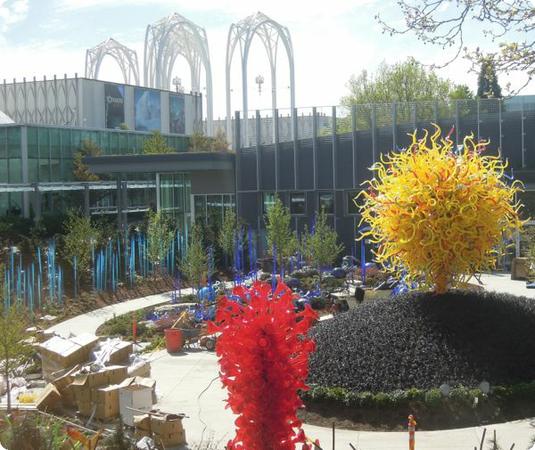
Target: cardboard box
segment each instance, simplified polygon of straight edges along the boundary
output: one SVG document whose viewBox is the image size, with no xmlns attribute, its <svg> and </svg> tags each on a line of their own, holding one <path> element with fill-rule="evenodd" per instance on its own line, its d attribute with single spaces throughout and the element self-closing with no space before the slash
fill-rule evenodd
<svg viewBox="0 0 535 450">
<path fill-rule="evenodd" d="M 130 354 L 133 352 L 133 343 L 129 342 L 122 341 L 114 345 L 114 349 L 111 352 L 109 358 L 109 365 L 117 365 L 124 364 L 128 363 Z"/>
<path fill-rule="evenodd" d="M 136 384 L 124 387 L 121 387 L 119 391 L 119 399 L 120 415 L 122 416 L 124 424 L 133 427 L 134 425 L 133 416 L 136 415 L 143 411 L 150 411 L 153 405 L 152 398 L 152 392 L 151 388 L 144 386 Z"/>
<path fill-rule="evenodd" d="M 182 423 L 182 417 L 174 414 L 166 414 L 162 415 L 151 415 L 151 430 L 155 433 L 159 435 L 165 436 L 174 434 L 184 430 Z"/>
<path fill-rule="evenodd" d="M 97 372 L 92 372 L 78 373 L 75 377 L 72 383 L 73 386 L 83 386 L 90 389 L 101 387 L 112 384 L 118 384 L 126 378 L 127 374 L 127 370 L 126 366 L 111 366 Z"/>
<path fill-rule="evenodd" d="M 121 383 L 121 387 L 124 387 L 137 384 L 138 385 L 145 386 L 151 389 L 152 391 L 153 404 L 157 404 L 156 387 L 155 389 L 156 384 L 156 380 L 149 378 L 141 377 L 135 376 L 137 377 L 131 377 L 127 378 Z"/>
<path fill-rule="evenodd" d="M 186 444 L 186 439 L 185 432 L 186 431 L 182 430 L 171 434 L 160 435 L 162 434 L 155 434 L 155 442 L 162 445 L 166 448 L 171 446 L 175 446 L 182 445 Z"/>
<path fill-rule="evenodd" d="M 117 417 L 119 416 L 119 385 L 113 385 L 93 390 L 92 395 L 93 401 L 96 405 L 96 410 L 95 417 L 101 420 L 105 420 Z"/>
<path fill-rule="evenodd" d="M 93 411 L 93 410 L 96 406 L 95 405 L 92 401 L 86 402 L 85 401 L 77 404 L 78 408 L 78 413 L 83 416 L 87 416 L 88 417 L 92 415 Z"/>
<path fill-rule="evenodd" d="M 145 431 L 150 431 L 150 426 L 151 426 L 149 414 L 136 415 L 134 414 L 133 418 L 134 426 L 136 430 Z"/>
<path fill-rule="evenodd" d="M 142 377 L 150 377 L 151 371 L 151 365 L 149 361 L 141 361 L 134 365 L 128 367 L 128 377 L 133 377 L 137 376 Z"/>
<path fill-rule="evenodd" d="M 57 411 L 61 406 L 61 395 L 57 389 L 53 384 L 49 383 L 45 388 L 41 395 L 36 402 L 36 407 L 39 411 L 43 411 L 52 412 Z"/>
<path fill-rule="evenodd" d="M 60 393 L 63 405 L 65 406 L 72 407 L 76 406 L 74 395 L 73 391 L 70 385 L 75 379 L 74 373 L 81 367 L 77 365 L 67 372 L 62 376 L 55 379 L 52 383 Z"/>
<path fill-rule="evenodd" d="M 118 384 L 122 382 L 127 378 L 128 374 L 128 368 L 125 366 L 110 366 L 104 369 L 107 375 L 107 384 Z"/>
<path fill-rule="evenodd" d="M 99 338 L 92 334 L 86 333 L 84 334 L 67 339 L 59 336 L 55 336 L 42 343 L 37 346 L 40 356 L 42 360 L 43 376 L 46 380 L 51 380 L 64 373 L 75 365 L 83 363 L 89 360 L 92 349 L 98 341 Z"/>
</svg>

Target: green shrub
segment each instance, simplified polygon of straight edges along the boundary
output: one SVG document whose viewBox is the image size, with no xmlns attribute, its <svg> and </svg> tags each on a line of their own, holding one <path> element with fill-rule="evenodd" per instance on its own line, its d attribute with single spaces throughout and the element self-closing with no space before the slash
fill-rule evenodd
<svg viewBox="0 0 535 450">
<path fill-rule="evenodd" d="M 389 394 L 381 392 L 374 395 L 373 400 L 374 406 L 377 408 L 384 408 L 392 405 L 391 396 L 390 398 Z"/>
<path fill-rule="evenodd" d="M 461 406 L 473 406 L 475 398 L 472 393 L 471 390 L 463 386 L 458 386 L 460 387 L 453 388 L 449 394 L 449 397 L 452 402 Z"/>
<path fill-rule="evenodd" d="M 442 403 L 443 398 L 442 394 L 440 390 L 435 388 L 436 389 L 431 389 L 425 393 L 425 403 L 431 408 L 435 408 L 439 407 Z"/>
</svg>

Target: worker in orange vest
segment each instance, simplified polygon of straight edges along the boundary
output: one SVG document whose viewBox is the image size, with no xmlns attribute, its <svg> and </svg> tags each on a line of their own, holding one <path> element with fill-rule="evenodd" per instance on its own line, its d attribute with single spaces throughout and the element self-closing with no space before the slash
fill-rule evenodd
<svg viewBox="0 0 535 450">
<path fill-rule="evenodd" d="M 408 416 L 408 421 L 409 441 L 409 450 L 415 450 L 415 431 L 417 423 L 415 420 L 413 415 L 412 414 Z"/>
</svg>

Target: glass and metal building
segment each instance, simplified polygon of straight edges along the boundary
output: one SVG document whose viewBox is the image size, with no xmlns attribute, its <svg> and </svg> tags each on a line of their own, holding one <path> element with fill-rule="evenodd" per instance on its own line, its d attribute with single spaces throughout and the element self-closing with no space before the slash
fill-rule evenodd
<svg viewBox="0 0 535 450">
<path fill-rule="evenodd" d="M 503 100 L 499 99 L 366 105 L 357 105 L 352 108 L 317 108 L 299 109 L 293 114 L 277 110 L 264 117 L 260 111 L 243 119 L 238 112 L 232 121 L 232 152 L 189 151 L 191 135 L 202 121 L 194 96 L 177 103 L 174 93 L 130 86 L 107 88 L 105 83 L 91 87 L 97 96 L 82 95 L 77 111 L 84 111 L 75 125 L 58 123 L 59 110 L 38 113 L 27 106 L 21 111 L 19 98 L 15 110 L 11 100 L 9 112 L 18 111 L 13 123 L 0 124 L 0 214 L 18 214 L 39 219 L 43 214 L 75 207 L 82 208 L 85 213 L 115 215 L 121 228 L 142 219 L 148 208 L 158 209 L 173 217 L 179 228 L 187 230 L 196 219 L 211 224 L 221 220 L 225 208 L 235 208 L 238 216 L 259 235 L 258 244 L 262 245 L 265 227 L 264 216 L 277 195 L 290 210 L 293 226 L 297 232 L 311 226 L 315 212 L 323 207 L 349 253 L 355 245 L 356 231 L 360 218 L 353 199 L 370 176 L 369 168 L 384 154 L 394 149 L 400 151 L 410 143 L 408 135 L 418 129 L 430 129 L 430 123 L 437 123 L 460 146 L 464 136 L 472 133 L 477 140 L 490 141 L 486 151 L 507 158 L 510 169 L 506 176 L 525 182 L 526 190 L 521 199 L 527 205 L 526 214 L 535 216 L 535 96 L 521 96 Z M 93 141 L 101 150 L 101 156 L 85 156 L 84 162 L 92 173 L 100 177 L 99 181 L 84 182 L 73 179 L 73 158 L 85 139 Z M 174 153 L 143 154 L 143 144 L 150 135 L 149 130 L 159 130 Z M 249 132 L 245 136 L 242 128 L 246 120 Z M 95 114 L 97 99 L 102 104 Z"/>
</svg>

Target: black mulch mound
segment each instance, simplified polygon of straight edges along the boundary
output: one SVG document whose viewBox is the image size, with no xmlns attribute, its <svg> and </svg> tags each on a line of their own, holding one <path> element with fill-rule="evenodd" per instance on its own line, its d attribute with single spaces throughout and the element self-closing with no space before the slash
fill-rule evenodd
<svg viewBox="0 0 535 450">
<path fill-rule="evenodd" d="M 437 296 L 427 293 L 410 294 L 394 299 L 365 302 L 357 308 L 316 325 L 311 332 L 317 343 L 317 351 L 311 355 L 309 382 L 331 387 L 343 387 L 359 391 L 384 392 L 413 387 L 423 389 L 438 387 L 444 383 L 476 387 L 485 379 L 493 385 L 508 385 L 523 381 L 535 381 L 535 299 L 495 293 L 459 291 Z"/>
</svg>

